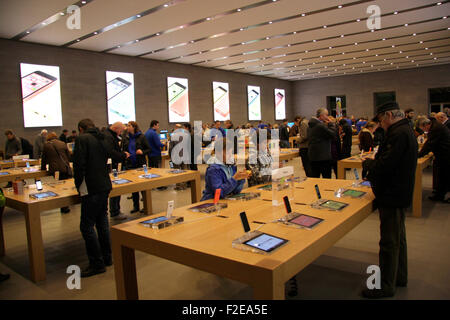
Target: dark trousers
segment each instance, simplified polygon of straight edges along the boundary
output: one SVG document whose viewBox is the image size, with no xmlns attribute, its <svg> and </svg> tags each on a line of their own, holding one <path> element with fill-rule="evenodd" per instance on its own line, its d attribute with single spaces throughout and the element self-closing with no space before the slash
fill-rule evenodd
<svg viewBox="0 0 450 320">
<path fill-rule="evenodd" d="M 300 148 L 299 153 L 305 173 L 307 177 L 312 177 L 312 173 L 311 166 L 308 155 L 308 148 Z"/>
<path fill-rule="evenodd" d="M 407 284 L 407 249 L 405 223 L 405 213 L 403 208 L 392 208 L 380 207 L 379 210 L 380 221 L 379 264 L 381 272 L 381 286 L 382 290 L 390 294 L 396 293 L 395 292 L 396 283 Z"/>
<path fill-rule="evenodd" d="M 331 179 L 331 172 L 332 168 L 330 159 L 325 161 L 312 161 L 310 162 L 312 174 L 311 177 L 318 178 L 322 175 L 323 178 Z"/>
<path fill-rule="evenodd" d="M 139 204 L 139 192 L 136 192 L 132 193 L 133 208 L 137 210 L 139 210 L 140 205 Z M 141 192 L 142 194 L 142 198 L 143 196 L 143 192 Z"/>
<path fill-rule="evenodd" d="M 161 160 L 162 160 L 161 156 L 152 156 L 150 157 L 149 158 L 149 166 L 152 168 L 160 168 L 161 166 Z"/>
<path fill-rule="evenodd" d="M 119 196 L 115 197 L 113 197 L 109 198 L 109 206 L 110 216 L 113 217 L 114 217 L 120 214 L 120 201 L 121 197 Z"/>
<path fill-rule="evenodd" d="M 111 247 L 109 227 L 107 213 L 107 205 L 109 192 L 100 192 L 102 193 L 91 194 L 81 197 L 81 215 L 80 230 L 84 239 L 87 253 L 90 265 L 94 268 L 103 268 L 107 262 L 111 261 Z"/>
<path fill-rule="evenodd" d="M 450 166 L 448 161 L 435 161 L 436 175 L 437 179 L 436 184 L 436 197 L 440 198 L 445 201 L 445 197 L 446 193 L 450 190 Z"/>
</svg>

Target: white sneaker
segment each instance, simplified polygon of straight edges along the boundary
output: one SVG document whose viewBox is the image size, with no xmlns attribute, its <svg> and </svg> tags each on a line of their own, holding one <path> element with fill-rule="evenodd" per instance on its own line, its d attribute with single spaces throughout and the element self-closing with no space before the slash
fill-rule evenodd
<svg viewBox="0 0 450 320">
<path fill-rule="evenodd" d="M 123 220 L 127 219 L 127 216 L 122 213 L 121 213 L 118 215 L 111 218 L 114 220 Z"/>
</svg>

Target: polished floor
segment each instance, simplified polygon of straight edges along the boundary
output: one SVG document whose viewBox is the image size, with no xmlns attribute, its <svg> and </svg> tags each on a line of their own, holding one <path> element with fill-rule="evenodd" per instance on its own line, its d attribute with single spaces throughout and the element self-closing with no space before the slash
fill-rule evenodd
<svg viewBox="0 0 450 320">
<path fill-rule="evenodd" d="M 29 267 L 25 225 L 23 215 L 19 212 L 6 207 L 4 217 L 4 227 L 6 246 L 6 256 L 0 258 L 0 273 L 11 273 L 11 278 L 0 284 L 0 299 L 115 299 L 114 268 L 109 266 L 106 273 L 81 280 L 81 290 L 68 290 L 66 283 L 68 276 L 66 270 L 69 265 L 85 266 L 87 262 L 83 240 L 79 231 L 80 205 L 71 207 L 71 213 L 62 215 L 56 210 L 45 212 L 41 216 L 46 259 L 47 281 L 35 284 L 29 280 Z M 410 210 L 406 221 L 409 271 L 409 283 L 407 288 L 398 288 L 396 296 L 390 299 L 450 299 L 450 252 L 448 248 L 450 241 L 450 205 L 430 202 L 427 198 L 431 193 L 431 168 L 424 171 L 423 188 L 423 218 L 412 218 Z M 369 275 L 365 272 L 368 266 L 378 264 L 379 221 L 376 211 L 315 261 L 297 275 L 299 290 L 298 296 L 289 299 L 361 299 L 359 293 L 364 286 Z M 252 289 L 247 285 L 136 251 L 136 260 L 139 285 L 140 299 L 252 299 Z M 172 185 L 168 190 L 152 192 L 154 212 L 164 211 L 168 200 L 175 200 L 176 207 L 190 204 L 190 190 L 176 191 Z M 129 214 L 132 204 L 124 195 L 121 201 L 123 211 L 132 219 L 140 216 Z M 304 176 L 300 160 L 298 157 L 287 164 L 294 165 L 297 174 Z M 199 166 L 203 177 L 206 166 Z"/>
</svg>

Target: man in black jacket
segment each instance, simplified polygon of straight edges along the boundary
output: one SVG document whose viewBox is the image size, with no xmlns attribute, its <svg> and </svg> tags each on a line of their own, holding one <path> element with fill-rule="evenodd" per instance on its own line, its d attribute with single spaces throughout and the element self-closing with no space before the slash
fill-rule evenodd
<svg viewBox="0 0 450 320">
<path fill-rule="evenodd" d="M 107 271 L 105 267 L 112 265 L 110 235 L 107 214 L 107 203 L 109 193 L 112 188 L 107 166 L 107 161 L 111 153 L 104 139 L 104 135 L 98 130 L 90 119 L 84 119 L 79 122 L 78 127 L 80 134 L 75 141 L 74 159 L 73 164 L 75 185 L 81 197 L 81 215 L 80 230 L 85 241 L 86 249 L 89 260 L 89 265 L 86 269 L 82 270 L 81 277 L 87 277 Z M 94 225 L 98 234 L 98 238 L 94 229 Z"/>
<path fill-rule="evenodd" d="M 374 159 L 368 159 L 363 162 L 363 169 L 368 172 L 367 178 L 371 183 L 375 198 L 375 203 L 378 207 L 380 219 L 380 238 L 379 264 L 381 272 L 381 288 L 363 290 L 362 295 L 367 298 L 378 298 L 394 296 L 396 286 L 407 286 L 407 249 L 405 225 L 405 209 L 411 205 L 413 195 L 418 145 L 409 121 L 401 110 L 396 102 L 388 102 L 378 107 L 376 119 L 387 133 Z"/>
<path fill-rule="evenodd" d="M 445 195 L 450 189 L 450 131 L 445 127 L 435 118 L 424 120 L 420 125 L 420 130 L 421 129 L 428 133 L 428 138 L 419 153 L 419 157 L 423 157 L 432 151 L 435 157 L 434 166 L 436 167 L 437 183 L 436 191 L 435 195 L 429 197 L 430 200 L 435 201 L 442 201 L 448 203 L 450 199 L 445 200 Z"/>
<path fill-rule="evenodd" d="M 124 162 L 130 155 L 127 151 L 122 151 L 120 143 L 121 141 L 121 135 L 124 129 L 124 126 L 122 122 L 116 122 L 102 132 L 105 137 L 105 142 L 107 146 L 111 151 L 112 169 L 118 169 L 118 164 Z M 109 200 L 109 204 L 110 216 L 115 220 L 122 220 L 126 219 L 126 216 L 120 212 L 120 196 L 115 197 L 111 197 Z"/>
<path fill-rule="evenodd" d="M 339 122 L 339 127 L 341 128 L 340 132 L 340 136 L 342 139 L 341 149 L 340 154 L 340 159 L 344 159 L 349 157 L 351 156 L 352 140 L 352 129 L 348 124 L 348 123 L 345 119 L 341 119 Z"/>
<path fill-rule="evenodd" d="M 289 131 L 288 122 L 285 118 L 285 120 L 283 120 L 283 123 L 280 127 L 279 140 L 280 138 L 280 148 L 288 148 L 290 147 L 289 138 Z"/>
<path fill-rule="evenodd" d="M 331 162 L 332 158 L 331 151 L 331 142 L 335 137 L 336 132 L 332 129 L 332 125 L 330 122 L 327 109 L 321 108 L 316 111 L 317 118 L 314 117 L 309 121 L 308 126 L 307 137 L 309 142 L 308 151 L 308 156 L 312 173 L 312 177 L 320 178 L 321 173 L 323 178 L 331 179 L 331 171 L 332 167 Z"/>
</svg>

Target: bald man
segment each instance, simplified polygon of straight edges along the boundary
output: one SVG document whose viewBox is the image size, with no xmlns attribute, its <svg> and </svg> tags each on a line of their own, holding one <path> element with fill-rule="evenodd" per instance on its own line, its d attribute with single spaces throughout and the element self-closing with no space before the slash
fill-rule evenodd
<svg viewBox="0 0 450 320">
<path fill-rule="evenodd" d="M 103 131 L 105 138 L 105 142 L 108 146 L 111 151 L 112 169 L 118 169 L 118 164 L 123 162 L 131 155 L 127 152 L 122 151 L 121 144 L 121 135 L 125 127 L 123 123 L 119 122 L 115 122 L 108 128 Z M 126 219 L 126 215 L 120 212 L 120 196 L 115 197 L 111 197 L 109 200 L 109 205 L 110 215 L 112 219 L 117 220 L 122 220 Z"/>
<path fill-rule="evenodd" d="M 436 114 L 436 118 L 439 122 L 450 130 L 450 122 L 447 116 L 444 112 L 440 112 Z"/>
</svg>

